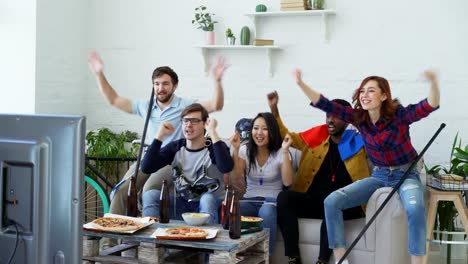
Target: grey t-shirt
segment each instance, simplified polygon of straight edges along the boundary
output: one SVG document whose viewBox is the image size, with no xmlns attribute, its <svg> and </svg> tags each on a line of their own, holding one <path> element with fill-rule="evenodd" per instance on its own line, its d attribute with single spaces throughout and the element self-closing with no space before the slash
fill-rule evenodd
<svg viewBox="0 0 468 264">
<path fill-rule="evenodd" d="M 281 174 L 281 168 L 283 161 L 283 155 L 281 149 L 275 153 L 271 153 L 264 165 L 260 167 L 256 159 L 256 165 L 249 170 L 249 163 L 247 155 L 247 149 L 246 145 L 242 145 L 239 150 L 239 157 L 246 161 L 246 181 L 247 179 L 245 198 L 258 197 L 268 197 L 276 199 L 283 186 Z M 290 148 L 291 156 L 296 157 L 301 154 L 296 149 Z M 292 162 L 294 167 L 295 162 Z"/>
</svg>

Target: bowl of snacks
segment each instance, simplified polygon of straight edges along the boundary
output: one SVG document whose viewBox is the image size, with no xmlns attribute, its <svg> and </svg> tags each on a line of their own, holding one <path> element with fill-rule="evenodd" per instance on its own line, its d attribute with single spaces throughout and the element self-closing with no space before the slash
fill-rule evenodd
<svg viewBox="0 0 468 264">
<path fill-rule="evenodd" d="M 263 222 L 263 219 L 259 217 L 247 216 L 241 216 L 241 229 L 246 229 L 258 227 L 261 227 Z"/>
<path fill-rule="evenodd" d="M 184 213 L 183 212 L 182 217 L 187 224 L 190 225 L 194 226 L 198 226 L 202 225 L 209 219 L 210 215 L 206 213 L 193 213 L 187 212 L 189 213 Z"/>
</svg>

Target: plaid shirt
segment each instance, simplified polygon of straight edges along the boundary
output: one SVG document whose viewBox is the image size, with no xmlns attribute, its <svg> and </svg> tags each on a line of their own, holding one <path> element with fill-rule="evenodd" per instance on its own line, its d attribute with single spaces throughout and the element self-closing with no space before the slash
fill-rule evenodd
<svg viewBox="0 0 468 264">
<path fill-rule="evenodd" d="M 385 124 L 386 120 L 381 116 L 375 125 L 369 122 L 365 122 L 361 124 L 356 125 L 362 134 L 366 147 L 366 151 L 371 161 L 374 165 L 383 167 L 388 166 L 398 166 L 406 164 L 415 160 L 418 155 L 411 143 L 409 131 L 409 125 L 427 116 L 433 111 L 439 108 L 432 108 L 428 103 L 426 98 L 417 104 L 408 105 L 407 107 L 399 106 L 395 114 L 395 119 Z M 354 109 L 350 107 L 346 107 L 334 102 L 330 101 L 321 94 L 320 100 L 315 105 L 311 103 L 311 105 L 335 116 L 348 123 L 354 123 L 353 120 Z"/>
</svg>

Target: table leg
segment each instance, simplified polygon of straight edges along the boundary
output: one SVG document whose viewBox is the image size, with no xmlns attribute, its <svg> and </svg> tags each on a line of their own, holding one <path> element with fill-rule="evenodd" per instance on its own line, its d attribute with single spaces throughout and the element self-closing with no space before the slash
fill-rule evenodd
<svg viewBox="0 0 468 264">
<path fill-rule="evenodd" d="M 248 255 L 261 256 L 262 258 L 265 262 L 263 263 L 268 264 L 269 262 L 269 237 L 266 237 L 265 239 L 259 242 L 248 249 L 246 250 L 245 254 Z"/>
<path fill-rule="evenodd" d="M 458 211 L 461 222 L 464 227 L 465 234 L 466 233 L 468 233 L 468 211 L 463 202 L 463 198 L 461 194 L 462 193 L 458 193 L 456 199 L 453 200 L 456 209 Z"/>
<path fill-rule="evenodd" d="M 233 264 L 237 262 L 236 259 L 236 253 L 232 252 L 219 251 L 215 251 L 209 255 L 209 263 L 212 264 L 217 264 L 221 263 L 226 264 Z"/>
<path fill-rule="evenodd" d="M 430 242 L 427 240 L 431 240 L 433 236 L 433 232 L 435 221 L 437 209 L 438 201 L 438 197 L 432 193 L 430 195 L 430 200 L 428 208 L 426 223 L 427 228 L 426 233 L 426 254 L 423 258 L 423 264 L 427 264 L 429 252 L 429 248 Z"/>
<path fill-rule="evenodd" d="M 164 263 L 164 258 L 165 248 L 163 247 L 159 247 L 155 244 L 153 243 L 149 243 L 141 242 L 139 247 L 138 248 L 138 259 L 139 263 L 146 264 L 160 264 Z"/>
<path fill-rule="evenodd" d="M 99 254 L 99 240 L 98 238 L 88 237 L 83 237 L 83 256 L 89 257 L 98 256 Z M 88 261 L 84 261 L 81 263 L 86 264 L 93 264 L 96 262 Z"/>
</svg>

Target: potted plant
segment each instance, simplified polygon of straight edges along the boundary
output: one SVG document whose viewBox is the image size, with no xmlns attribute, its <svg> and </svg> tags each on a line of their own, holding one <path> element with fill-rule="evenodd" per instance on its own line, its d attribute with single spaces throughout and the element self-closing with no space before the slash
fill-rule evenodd
<svg viewBox="0 0 468 264">
<path fill-rule="evenodd" d="M 447 168 L 441 165 L 436 165 L 430 168 L 425 165 L 426 174 L 428 175 L 429 182 L 434 181 L 440 181 L 440 187 L 444 190 L 444 181 L 450 181 L 451 185 L 448 186 L 456 186 L 456 180 L 462 179 L 468 177 L 468 144 L 462 148 L 462 143 L 457 133 L 453 142 L 450 154 L 450 166 Z M 451 232 L 455 231 L 457 217 L 458 213 L 452 201 L 439 201 L 436 216 L 436 221 L 434 227 L 435 230 Z M 451 248 L 451 244 L 447 244 L 445 250 L 447 259 L 446 263 L 450 264 L 452 256 Z M 451 234 L 447 234 L 447 241 L 452 241 L 453 235 Z M 433 238 L 437 239 L 437 233 L 435 233 Z M 442 234 L 440 234 L 439 238 L 441 241 Z"/>
<path fill-rule="evenodd" d="M 206 32 L 207 44 L 210 45 L 214 45 L 214 24 L 219 22 L 213 20 L 212 17 L 213 15 L 214 17 L 214 13 L 209 13 L 206 6 L 201 5 L 201 6 L 195 8 L 195 16 L 193 20 L 192 21 L 192 25 L 193 25 L 197 27 L 197 29 L 201 29 Z"/>
<path fill-rule="evenodd" d="M 230 28 L 227 28 L 226 33 L 226 37 L 227 45 L 235 45 L 235 41 L 236 39 Z"/>
<path fill-rule="evenodd" d="M 136 157 L 139 148 L 139 144 L 131 144 L 133 140 L 137 139 L 137 133 L 128 131 L 123 132 L 119 134 L 113 132 L 107 128 L 102 128 L 98 130 L 90 131 L 86 135 L 86 143 L 87 149 L 86 154 L 88 157 L 103 158 L 132 158 Z M 121 174 L 120 168 L 126 161 L 110 161 L 95 159 L 93 165 L 114 185 L 118 182 Z M 93 176 L 94 172 L 86 170 L 86 175 Z"/>
</svg>

